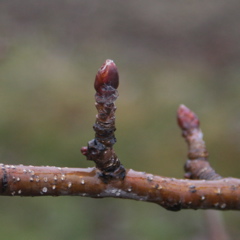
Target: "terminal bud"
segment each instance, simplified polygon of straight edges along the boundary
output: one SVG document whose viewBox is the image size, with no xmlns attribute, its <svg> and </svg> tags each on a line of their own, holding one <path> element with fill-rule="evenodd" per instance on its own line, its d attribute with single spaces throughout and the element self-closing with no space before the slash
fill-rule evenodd
<svg viewBox="0 0 240 240">
<path fill-rule="evenodd" d="M 103 65 L 100 68 L 97 73 L 95 80 L 94 86 L 95 90 L 99 93 L 102 93 L 103 88 L 109 86 L 110 86 L 115 89 L 117 89 L 119 84 L 119 77 L 117 68 L 113 60 L 107 59 Z"/>
</svg>

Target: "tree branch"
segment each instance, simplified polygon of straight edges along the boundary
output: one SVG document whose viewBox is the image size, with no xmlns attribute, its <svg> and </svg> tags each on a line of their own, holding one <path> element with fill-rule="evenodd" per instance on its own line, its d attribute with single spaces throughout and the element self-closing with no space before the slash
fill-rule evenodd
<svg viewBox="0 0 240 240">
<path fill-rule="evenodd" d="M 207 209 L 230 210 L 240 210 L 240 179 L 232 178 L 223 178 L 215 172 L 207 160 L 208 154 L 203 140 L 198 118 L 192 111 L 183 105 L 179 107 L 177 115 L 179 125 L 182 130 L 183 135 L 189 147 L 188 159 L 185 165 L 186 177 L 190 179 L 179 179 L 163 177 L 136 171 L 124 168 L 113 150 L 113 146 L 116 141 L 115 134 L 115 112 L 116 108 L 114 103 L 117 98 L 118 74 L 116 66 L 112 60 L 107 60 L 99 70 L 96 77 L 94 86 L 96 90 L 96 106 L 98 113 L 94 127 L 95 134 L 95 138 L 88 142 L 88 147 L 82 147 L 81 151 L 88 159 L 95 162 L 97 168 L 65 168 L 44 166 L 40 167 L 35 166 L 13 165 L 8 165 L 0 164 L 0 195 L 5 196 L 60 196 L 69 195 L 90 197 L 97 198 L 110 197 L 139 200 L 143 201 L 156 203 L 169 210 L 177 211 L 181 209 Z"/>
<path fill-rule="evenodd" d="M 213 180 L 209 181 L 203 180 L 188 180 L 169 178 L 154 175 L 143 172 L 138 172 L 130 169 L 126 171 L 126 176 L 124 180 L 116 179 L 107 184 L 98 176 L 101 174 L 97 168 L 89 168 L 85 169 L 77 168 L 42 167 L 18 165 L 5 165 L 1 164 L 1 173 L 0 194 L 4 196 L 62 196 L 66 195 L 70 196 L 83 196 L 97 198 L 110 197 L 139 200 L 156 203 L 169 210 L 192 209 L 210 209 L 229 210 L 231 209 L 240 210 L 240 180 L 233 178 L 227 178 L 219 180 Z"/>
</svg>

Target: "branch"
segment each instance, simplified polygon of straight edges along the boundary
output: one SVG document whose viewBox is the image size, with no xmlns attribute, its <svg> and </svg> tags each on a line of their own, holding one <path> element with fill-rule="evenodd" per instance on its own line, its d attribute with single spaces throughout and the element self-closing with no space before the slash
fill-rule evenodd
<svg viewBox="0 0 240 240">
<path fill-rule="evenodd" d="M 97 168 L 89 168 L 85 169 L 77 168 L 43 167 L 16 165 L 5 165 L 1 164 L 1 173 L 0 194 L 4 196 L 62 196 L 66 195 L 70 196 L 83 196 L 97 198 L 110 197 L 139 200 L 143 201 L 156 203 L 169 210 L 192 209 L 208 209 L 231 210 L 229 209 L 240 210 L 239 200 L 240 196 L 240 179 L 228 178 L 218 180 L 207 181 L 205 180 L 188 180 L 168 178 L 131 170 L 126 170 L 126 175 L 124 180 L 116 179 L 107 184 L 99 178 L 100 172 Z"/>
<path fill-rule="evenodd" d="M 118 158 L 113 148 L 116 141 L 115 134 L 115 101 L 118 97 L 117 88 L 119 84 L 117 67 L 112 60 L 106 60 L 97 73 L 94 86 L 96 91 L 95 99 L 98 112 L 94 126 L 95 138 L 88 142 L 88 146 L 80 148 L 82 153 L 89 160 L 95 161 L 96 168 L 66 168 L 43 166 L 44 167 L 17 165 L 0 165 L 0 195 L 5 196 L 62 196 L 66 195 L 83 196 L 97 198 L 110 197 L 139 200 L 143 201 L 156 203 L 169 210 L 177 211 L 181 209 L 207 209 L 230 210 L 240 210 L 240 179 L 230 178 L 223 178 L 215 172 L 207 160 L 208 154 L 203 140 L 198 118 L 192 111 L 183 105 L 179 107 L 177 116 L 179 125 L 182 130 L 183 135 L 189 147 L 188 159 L 185 165 L 186 177 L 190 179 L 179 179 L 163 177 L 136 171 L 129 169 L 125 169 Z"/>
</svg>

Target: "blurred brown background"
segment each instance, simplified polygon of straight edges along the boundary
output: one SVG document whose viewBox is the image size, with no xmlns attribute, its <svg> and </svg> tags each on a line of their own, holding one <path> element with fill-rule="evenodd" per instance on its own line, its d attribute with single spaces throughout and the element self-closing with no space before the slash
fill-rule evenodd
<svg viewBox="0 0 240 240">
<path fill-rule="evenodd" d="M 92 127 L 95 120 L 94 93 L 93 84 L 96 72 L 106 58 L 113 59 L 117 65 L 120 73 L 120 83 L 117 116 L 117 143 L 115 148 L 122 162 L 126 167 L 165 176 L 181 178 L 186 155 L 186 147 L 176 123 L 176 110 L 182 102 L 196 112 L 200 118 L 212 165 L 223 176 L 240 177 L 239 161 L 240 147 L 240 110 L 239 106 L 240 92 L 240 2 L 236 0 L 222 1 L 213 0 L 205 1 L 159 1 L 155 0 L 141 1 L 133 0 L 123 1 L 97 0 L 41 1 L 13 0 L 0 2 L 0 155 L 2 163 L 33 165 L 51 165 L 75 167 L 86 167 L 93 166 L 92 162 L 86 161 L 79 151 L 94 135 Z M 156 205 L 127 200 L 109 199 L 100 200 L 77 197 L 46 197 L 36 198 L 0 197 L 0 226 L 2 239 L 59 239 L 101 239 L 141 239 L 207 239 L 209 223 L 206 222 L 206 211 L 181 211 L 177 213 L 169 212 Z M 233 211 L 221 213 L 231 239 L 238 239 L 240 219 L 238 212 Z"/>
</svg>

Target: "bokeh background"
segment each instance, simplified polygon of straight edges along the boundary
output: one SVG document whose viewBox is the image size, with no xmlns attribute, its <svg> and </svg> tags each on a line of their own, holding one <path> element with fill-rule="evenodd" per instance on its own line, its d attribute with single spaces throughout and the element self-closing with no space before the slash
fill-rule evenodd
<svg viewBox="0 0 240 240">
<path fill-rule="evenodd" d="M 74 167 L 86 167 L 93 166 L 92 162 L 86 161 L 79 151 L 94 135 L 92 128 L 95 119 L 94 94 L 93 83 L 97 70 L 107 58 L 113 59 L 118 67 L 120 75 L 119 98 L 117 102 L 117 143 L 114 148 L 125 167 L 169 177 L 182 178 L 187 149 L 176 123 L 176 110 L 182 102 L 196 112 L 200 118 L 212 165 L 216 171 L 224 176 L 240 177 L 239 161 L 240 143 L 240 4 L 239 0 L 220 1 L 214 0 L 204 1 L 130 0 L 126 1 L 94 0 L 45 0 L 0 1 L 0 155 L 2 163 L 33 165 L 50 165 Z M 52 239 L 82 239 L 86 240 L 97 239 L 132 239 L 209 239 L 209 226 L 215 224 L 215 218 L 209 219 L 205 211 L 184 210 L 176 213 L 167 211 L 157 205 L 128 200 L 108 199 L 94 199 L 78 197 L 42 197 L 36 198 L 0 197 L 0 226 L 2 239 Z M 238 212 L 230 211 L 220 214 L 230 239 L 239 239 L 240 216 Z"/>
</svg>

